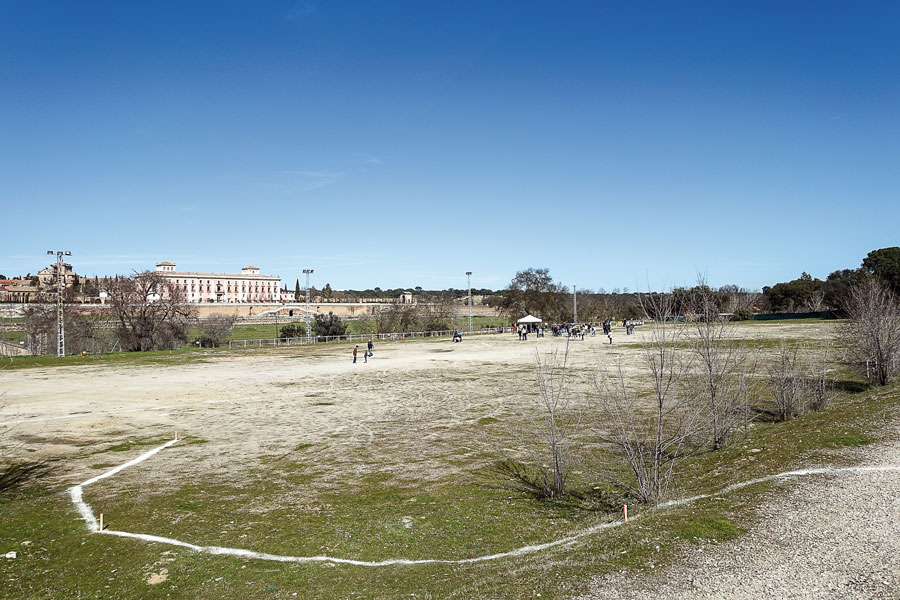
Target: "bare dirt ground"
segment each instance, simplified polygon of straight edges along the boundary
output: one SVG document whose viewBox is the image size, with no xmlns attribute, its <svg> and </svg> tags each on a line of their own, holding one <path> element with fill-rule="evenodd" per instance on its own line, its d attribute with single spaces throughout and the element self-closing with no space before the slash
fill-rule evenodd
<svg viewBox="0 0 900 600">
<path fill-rule="evenodd" d="M 315 460 L 329 464 L 336 477 L 378 468 L 400 476 L 453 468 L 440 457 L 469 455 L 474 458 L 487 450 L 482 440 L 459 431 L 484 418 L 504 419 L 520 412 L 534 390 L 534 352 L 565 348 L 566 338 L 533 337 L 521 343 L 514 334 L 468 337 L 459 345 L 445 339 L 378 344 L 368 363 L 351 364 L 350 345 L 279 350 L 241 356 L 211 358 L 207 362 L 177 366 L 108 366 L 45 368 L 0 372 L 0 390 L 5 392 L 0 422 L 16 426 L 2 443 L 25 445 L 17 451 L 31 454 L 29 458 L 66 459 L 62 475 L 71 482 L 96 474 L 97 453 L 122 442 L 181 435 L 207 442 L 186 446 L 166 459 L 166 466 L 142 470 L 152 485 L 167 487 L 196 475 L 222 472 L 238 478 L 242 469 L 259 467 L 265 459 L 288 454 L 299 445 L 314 445 Z M 621 364 L 627 373 L 642 367 L 639 343 L 647 333 L 640 328 L 630 337 L 618 328 L 611 346 L 603 334 L 570 343 L 570 363 L 577 369 L 612 367 Z M 740 336 L 810 338 L 822 337 L 835 325 L 827 323 L 814 325 L 792 323 L 747 327 Z"/>
</svg>

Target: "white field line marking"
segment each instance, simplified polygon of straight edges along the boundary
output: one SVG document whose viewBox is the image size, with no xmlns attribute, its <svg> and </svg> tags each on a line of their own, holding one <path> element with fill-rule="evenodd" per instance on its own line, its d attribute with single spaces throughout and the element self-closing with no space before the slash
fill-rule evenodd
<svg viewBox="0 0 900 600">
<path fill-rule="evenodd" d="M 113 476 L 124 469 L 139 463 L 149 458 L 164 449 L 172 445 L 179 440 L 174 439 L 108 471 L 102 474 L 89 479 L 69 489 L 70 497 L 91 531 L 95 532 L 99 531 L 99 524 L 96 519 L 90 506 L 84 502 L 82 497 L 83 487 L 94 483 L 102 479 Z"/>
<path fill-rule="evenodd" d="M 180 441 L 172 440 L 125 463 L 69 489 L 69 493 L 73 502 L 92 533 L 98 533 L 188 548 L 197 552 L 218 555 L 228 555 L 269 561 L 298 563 L 328 562 L 369 567 L 377 567 L 393 565 L 442 564 L 456 564 L 475 563 L 528 554 L 568 544 L 599 531 L 624 525 L 621 519 L 592 526 L 562 538 L 541 544 L 524 546 L 510 551 L 464 559 L 389 559 L 381 561 L 366 561 L 326 556 L 295 556 L 271 554 L 244 549 L 213 546 L 201 546 L 176 539 L 152 535 L 113 530 L 100 530 L 92 509 L 82 498 L 83 487 L 116 474 L 151 457 L 160 451 Z M 709 494 L 702 494 L 666 502 L 649 510 L 684 505 L 703 499 L 726 494 L 738 489 L 765 482 L 803 476 L 850 473 L 900 472 L 900 466 L 892 465 L 864 466 L 832 468 L 812 468 L 789 471 L 736 483 Z M 640 518 L 643 514 L 632 515 L 629 522 Z"/>
</svg>

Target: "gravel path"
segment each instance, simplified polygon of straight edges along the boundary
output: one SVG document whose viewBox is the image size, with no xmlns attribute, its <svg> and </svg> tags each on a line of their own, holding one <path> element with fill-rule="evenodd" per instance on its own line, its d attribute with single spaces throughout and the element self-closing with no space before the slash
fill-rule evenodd
<svg viewBox="0 0 900 600">
<path fill-rule="evenodd" d="M 765 517 L 752 528 L 751 532 L 730 543 L 689 549 L 679 565 L 650 576 L 621 573 L 596 578 L 586 599 L 704 598 L 743 599 L 773 598 L 784 599 L 900 599 L 900 474 L 893 472 L 813 476 L 780 485 L 761 509 Z M 900 443 L 866 449 L 858 454 L 858 464 L 900 465 Z"/>
</svg>

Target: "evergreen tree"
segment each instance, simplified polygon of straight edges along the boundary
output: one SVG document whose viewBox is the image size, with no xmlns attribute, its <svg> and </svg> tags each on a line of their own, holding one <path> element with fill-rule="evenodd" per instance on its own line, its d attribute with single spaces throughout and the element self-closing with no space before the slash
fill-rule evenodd
<svg viewBox="0 0 900 600">
<path fill-rule="evenodd" d="M 295 290 L 294 294 L 295 296 L 295 300 L 300 300 L 300 288 L 299 279 L 297 279 L 295 285 Z"/>
<path fill-rule="evenodd" d="M 329 311 L 328 315 L 316 314 L 313 326 L 314 331 L 317 336 L 340 336 L 346 333 L 347 326 L 338 317 Z"/>
</svg>

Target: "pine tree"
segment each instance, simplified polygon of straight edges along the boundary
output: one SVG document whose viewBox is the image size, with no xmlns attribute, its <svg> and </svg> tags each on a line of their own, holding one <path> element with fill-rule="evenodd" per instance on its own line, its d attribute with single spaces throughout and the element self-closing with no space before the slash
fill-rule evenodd
<svg viewBox="0 0 900 600">
<path fill-rule="evenodd" d="M 296 280 L 294 295 L 295 293 L 295 300 L 300 300 L 300 288 L 299 279 Z"/>
</svg>

